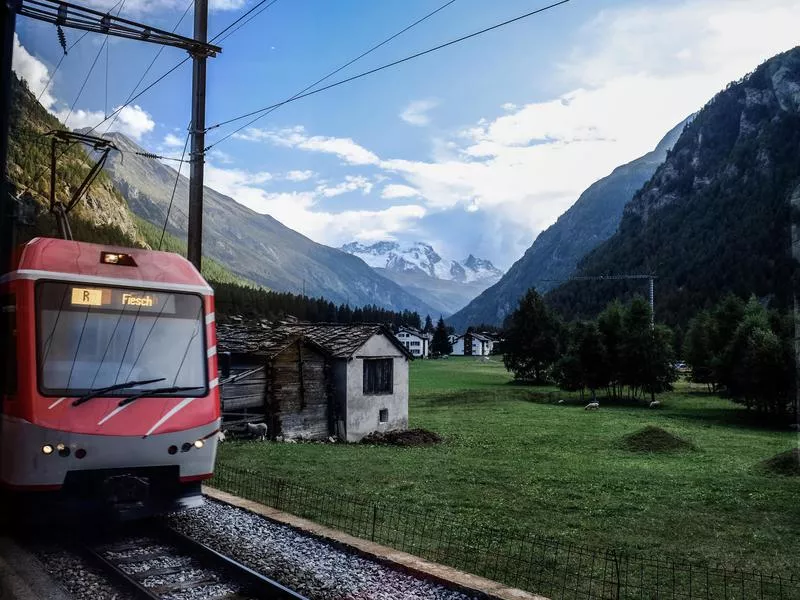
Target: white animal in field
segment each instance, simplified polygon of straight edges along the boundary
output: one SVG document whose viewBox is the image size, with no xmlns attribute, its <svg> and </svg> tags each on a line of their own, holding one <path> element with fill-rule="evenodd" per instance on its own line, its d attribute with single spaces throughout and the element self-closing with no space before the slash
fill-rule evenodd
<svg viewBox="0 0 800 600">
<path fill-rule="evenodd" d="M 563 404 L 565 402 L 564 399 L 559 399 L 557 403 L 559 404 Z"/>
<path fill-rule="evenodd" d="M 225 441 L 226 437 L 225 432 L 222 430 L 220 430 L 217 435 L 217 439 L 218 443 L 221 443 Z"/>
<path fill-rule="evenodd" d="M 591 402 L 585 406 L 585 410 L 599 410 L 600 407 L 599 402 L 595 401 Z"/>
<path fill-rule="evenodd" d="M 649 403 L 649 408 L 659 408 L 661 405 L 660 401 L 658 400 L 654 400 Z"/>
<path fill-rule="evenodd" d="M 247 431 L 251 436 L 260 440 L 260 441 L 264 441 L 267 437 L 268 433 L 268 429 L 266 423 L 247 423 L 246 425 Z"/>
</svg>

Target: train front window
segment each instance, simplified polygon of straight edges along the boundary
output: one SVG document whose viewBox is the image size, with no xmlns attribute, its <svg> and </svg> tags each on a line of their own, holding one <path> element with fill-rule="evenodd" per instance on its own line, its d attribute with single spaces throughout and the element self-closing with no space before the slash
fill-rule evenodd
<svg viewBox="0 0 800 600">
<path fill-rule="evenodd" d="M 197 387 L 190 395 L 204 395 L 207 389 L 206 359 L 202 297 L 192 294 L 41 281 L 36 287 L 38 372 L 40 392 L 49 395 L 77 396 L 99 389 L 134 380 L 160 380 L 152 383 L 112 392 L 106 395 L 118 397 L 166 386 Z"/>
</svg>

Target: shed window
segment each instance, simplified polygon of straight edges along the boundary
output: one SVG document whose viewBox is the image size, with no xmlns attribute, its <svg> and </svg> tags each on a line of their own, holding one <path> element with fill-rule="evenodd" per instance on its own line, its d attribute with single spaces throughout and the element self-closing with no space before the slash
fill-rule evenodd
<svg viewBox="0 0 800 600">
<path fill-rule="evenodd" d="M 379 421 L 380 423 L 384 423 L 388 422 L 388 409 L 381 409 L 379 412 Z"/>
<path fill-rule="evenodd" d="M 381 394 L 392 393 L 393 389 L 393 359 L 368 359 L 363 361 L 363 394 Z"/>
</svg>

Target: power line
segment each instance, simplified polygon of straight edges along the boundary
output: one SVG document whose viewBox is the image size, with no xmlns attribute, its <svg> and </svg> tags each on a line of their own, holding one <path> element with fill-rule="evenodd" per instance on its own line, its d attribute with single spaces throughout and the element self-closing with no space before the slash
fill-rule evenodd
<svg viewBox="0 0 800 600">
<path fill-rule="evenodd" d="M 161 236 L 159 241 L 158 250 L 161 249 L 166 229 L 169 219 L 178 183 L 180 178 L 183 162 L 190 137 L 190 134 L 187 133 L 179 165 L 177 171 L 176 177 L 168 207 L 165 218 L 164 224 L 162 228 Z"/>
<path fill-rule="evenodd" d="M 247 21 L 248 22 L 270 7 L 279 0 L 272 0 L 268 2 L 268 0 L 261 0 L 256 4 L 243 14 L 214 36 L 210 41 L 211 42 L 215 41 L 226 32 L 239 23 L 245 18 L 267 2 L 269 3 L 260 10 Z M 229 37 L 233 32 L 224 37 Z M 248 23 L 243 23 L 242 26 L 246 25 Z"/>
<path fill-rule="evenodd" d="M 164 79 L 188 61 L 192 57 L 186 57 L 158 77 L 139 92 L 131 96 L 119 107 L 107 117 L 92 128 L 94 130 L 101 126 L 112 117 L 117 118 L 121 111 L 148 91 L 154 87 Z M 219 35 L 228 29 L 247 14 L 253 11 L 252 10 L 250 11 L 235 21 L 214 38 L 208 42 L 210 43 L 216 40 Z M 148 68 L 136 87 L 138 87 L 146 74 L 152 66 L 152 63 Z M 181 18 L 182 21 L 192 4 L 193 4 L 193 1 L 186 10 Z M 267 0 L 263 0 L 253 8 L 256 8 Z M 272 0 L 272 4 L 278 0 Z M 105 131 L 107 132 L 110 127 Z"/>
<path fill-rule="evenodd" d="M 63 124 L 66 127 L 68 120 L 73 112 L 76 105 L 85 87 L 102 52 L 104 47 L 108 42 L 109 34 L 106 34 L 104 41 L 97 53 L 93 62 L 85 78 L 75 99 L 72 104 Z M 120 15 L 126 0 L 118 0 L 117 4 L 112 7 L 107 14 L 110 14 L 118 5 L 117 18 Z M 50 166 L 45 164 L 31 181 L 36 182 Z M 62 158 L 70 149 L 74 142 L 68 144 L 57 158 L 56 162 Z M 88 32 L 85 32 L 70 48 L 78 44 Z M 90 133 L 96 128 L 93 128 L 88 132 Z"/>
<path fill-rule="evenodd" d="M 123 108 L 131 102 L 136 91 L 143 81 L 160 56 L 164 49 L 162 45 L 158 50 L 149 64 L 142 74 L 137 83 L 131 91 L 121 108 Z M 173 34 L 179 27 L 191 8 L 194 4 L 194 0 L 190 0 L 186 8 L 178 21 L 172 30 Z M 107 134 L 116 122 L 122 109 L 117 111 L 112 121 L 104 131 L 103 136 Z M 91 129 L 93 130 L 100 126 L 106 120 L 110 117 L 108 115 L 105 120 Z"/>
<path fill-rule="evenodd" d="M 339 86 L 415 59 L 442 49 L 459 43 L 516 22 L 544 12 L 570 2 L 570 0 L 560 0 L 560 1 L 502 22 L 411 55 L 350 77 L 276 103 L 215 124 L 207 128 L 209 130 L 259 114 L 251 123 L 261 118 L 273 110 L 286 104 Z M 244 127 L 240 128 L 206 148 L 207 151 L 239 131 Z"/>
<path fill-rule="evenodd" d="M 84 39 L 89 32 L 87 31 L 82 34 L 76 41 L 71 44 L 61 56 L 56 66 L 53 71 L 50 75 L 46 84 L 41 92 L 37 98 L 37 102 L 40 102 L 42 97 L 47 90 L 51 84 L 62 63 L 67 55 L 80 41 Z"/>
<path fill-rule="evenodd" d="M 368 55 L 436 14 L 456 1 L 457 0 L 449 0 L 449 1 L 419 19 L 398 32 L 380 42 L 358 56 L 339 67 L 293 95 L 288 101 L 294 100 L 304 93 Z M 225 136 L 212 145 L 218 144 L 242 130 L 246 128 L 259 119 L 269 114 L 279 107 L 275 106 L 238 129 Z"/>
</svg>

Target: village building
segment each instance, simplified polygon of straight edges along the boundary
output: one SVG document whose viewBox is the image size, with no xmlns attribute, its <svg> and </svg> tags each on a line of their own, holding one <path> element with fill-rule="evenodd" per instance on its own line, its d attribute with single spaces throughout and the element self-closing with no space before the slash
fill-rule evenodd
<svg viewBox="0 0 800 600">
<path fill-rule="evenodd" d="M 396 335 L 398 339 L 409 351 L 415 358 L 420 358 L 424 359 L 429 358 L 431 337 L 430 335 L 411 328 L 400 328 Z"/>
<path fill-rule="evenodd" d="M 452 355 L 461 356 L 488 356 L 493 352 L 494 346 L 494 340 L 482 334 L 469 332 L 462 335 L 454 336 L 451 341 L 453 348 Z"/>
<path fill-rule="evenodd" d="M 217 333 L 222 373 L 221 389 L 223 414 L 226 420 L 263 420 L 267 425 L 270 438 L 319 440 L 332 436 L 353 442 L 374 431 L 405 429 L 408 425 L 408 368 L 413 356 L 388 328 L 378 325 L 355 325 L 257 322 L 219 325 Z"/>
</svg>

